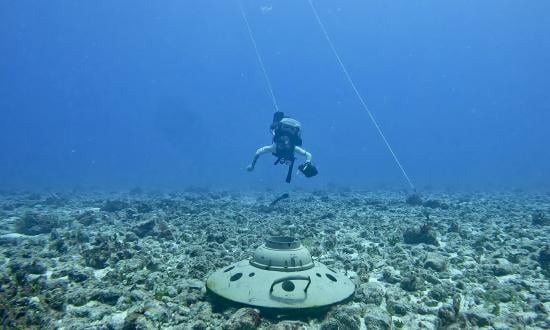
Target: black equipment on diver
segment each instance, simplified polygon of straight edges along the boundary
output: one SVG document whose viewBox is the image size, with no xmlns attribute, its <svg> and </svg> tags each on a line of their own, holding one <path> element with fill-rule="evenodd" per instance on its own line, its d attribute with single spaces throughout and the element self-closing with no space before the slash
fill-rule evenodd
<svg viewBox="0 0 550 330">
<path fill-rule="evenodd" d="M 306 162 L 298 167 L 299 170 L 308 178 L 315 176 L 318 174 L 318 171 L 316 167 L 312 164 L 310 162 Z"/>
</svg>

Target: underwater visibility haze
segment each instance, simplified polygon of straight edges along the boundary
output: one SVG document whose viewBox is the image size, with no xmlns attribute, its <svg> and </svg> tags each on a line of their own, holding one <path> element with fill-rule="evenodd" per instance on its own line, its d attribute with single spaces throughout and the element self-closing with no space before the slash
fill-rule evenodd
<svg viewBox="0 0 550 330">
<path fill-rule="evenodd" d="M 198 0 L 130 1 L 0 0 L 0 323 L 3 329 L 191 329 L 195 330 L 406 329 L 550 329 L 550 2 L 546 0 L 421 0 Z"/>
<path fill-rule="evenodd" d="M 253 187 L 277 184 L 284 178 L 284 168 L 271 166 L 266 156 L 251 176 L 244 170 L 256 148 L 270 143 L 269 123 L 275 110 L 236 1 L 94 2 L 1 1 L 0 32 L 1 154 L 0 171 L 2 187 L 112 187 L 155 186 L 175 188 L 190 185 Z M 403 1 L 315 1 L 319 14 L 358 88 L 404 166 L 417 186 L 530 187 L 544 188 L 549 182 L 550 161 L 548 123 L 550 114 L 549 84 L 549 21 L 544 17 L 550 6 L 544 1 L 482 1 L 417 2 Z M 407 186 L 399 170 L 343 75 L 306 1 L 242 1 L 281 111 L 302 122 L 304 143 L 322 173 L 313 180 L 295 180 L 295 186 L 322 186 L 327 184 Z"/>
</svg>

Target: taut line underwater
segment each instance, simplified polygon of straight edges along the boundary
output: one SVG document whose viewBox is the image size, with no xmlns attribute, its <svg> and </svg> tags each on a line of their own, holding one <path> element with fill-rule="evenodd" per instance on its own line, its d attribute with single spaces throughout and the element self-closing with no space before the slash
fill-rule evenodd
<svg viewBox="0 0 550 330">
<path fill-rule="evenodd" d="M 313 0 L 308 0 L 309 5 L 322 33 L 327 41 L 336 59 L 339 66 L 359 101 L 361 105 L 367 113 L 372 123 L 376 129 L 395 162 L 402 173 L 412 192 L 416 193 L 416 188 L 390 144 L 374 116 L 368 107 L 363 97 L 357 88 L 354 82 L 331 39 L 313 3 Z M 271 82 L 260 53 L 251 27 L 244 9 L 242 5 L 241 0 L 237 0 L 247 31 L 253 45 L 255 53 L 263 74 L 267 88 L 271 96 L 273 105 L 277 112 L 280 111 L 272 86 Z M 289 173 L 287 176 L 286 182 L 290 183 L 290 174 L 292 170 L 293 161 L 290 162 Z M 264 152 L 266 150 L 259 151 L 258 149 L 257 156 Z M 249 169 L 254 167 L 256 157 Z M 315 169 L 315 175 L 317 174 L 315 167 L 311 169 Z M 307 168 L 307 165 L 302 167 Z"/>
</svg>

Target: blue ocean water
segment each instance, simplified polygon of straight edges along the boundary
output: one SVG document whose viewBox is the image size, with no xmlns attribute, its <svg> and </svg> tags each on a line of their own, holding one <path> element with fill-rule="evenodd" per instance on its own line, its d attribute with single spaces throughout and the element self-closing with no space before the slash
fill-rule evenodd
<svg viewBox="0 0 550 330">
<path fill-rule="evenodd" d="M 192 185 L 256 188 L 283 185 L 287 168 L 272 165 L 274 157 L 264 156 L 251 174 L 244 170 L 258 147 L 270 143 L 269 126 L 274 109 L 236 1 L 53 1 L 1 0 L 0 13 L 0 188 L 73 188 L 184 187 Z M 350 73 L 407 172 L 418 187 L 547 188 L 550 181 L 550 92 L 550 26 L 548 1 L 451 1 L 313 0 L 318 12 Z M 307 1 L 284 0 L 274 1 L 242 0 L 281 110 L 302 122 L 304 143 L 321 173 L 311 180 L 296 175 L 292 187 L 321 187 L 331 184 L 364 187 L 389 186 L 407 188 L 407 184 L 345 78 L 319 28 Z"/>
</svg>

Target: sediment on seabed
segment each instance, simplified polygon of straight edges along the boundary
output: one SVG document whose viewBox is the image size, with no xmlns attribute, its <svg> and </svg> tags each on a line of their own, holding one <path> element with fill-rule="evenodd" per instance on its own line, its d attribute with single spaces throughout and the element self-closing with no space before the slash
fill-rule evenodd
<svg viewBox="0 0 550 330">
<path fill-rule="evenodd" d="M 5 192 L 0 195 L 0 316 L 4 328 L 126 329 L 298 329 L 485 328 L 489 329 L 550 328 L 550 194 L 517 192 L 466 193 L 432 192 L 417 198 L 408 198 L 403 192 L 338 190 L 290 193 L 290 197 L 271 204 L 280 195 L 274 192 L 192 191 L 165 193 L 136 190 L 126 193 L 91 193 L 69 194 Z M 207 276 L 219 268 L 249 257 L 268 235 L 297 237 L 322 263 L 346 272 L 358 287 L 352 300 L 313 317 L 294 315 L 292 320 L 275 318 L 253 308 L 215 305 L 203 286 Z"/>
</svg>

